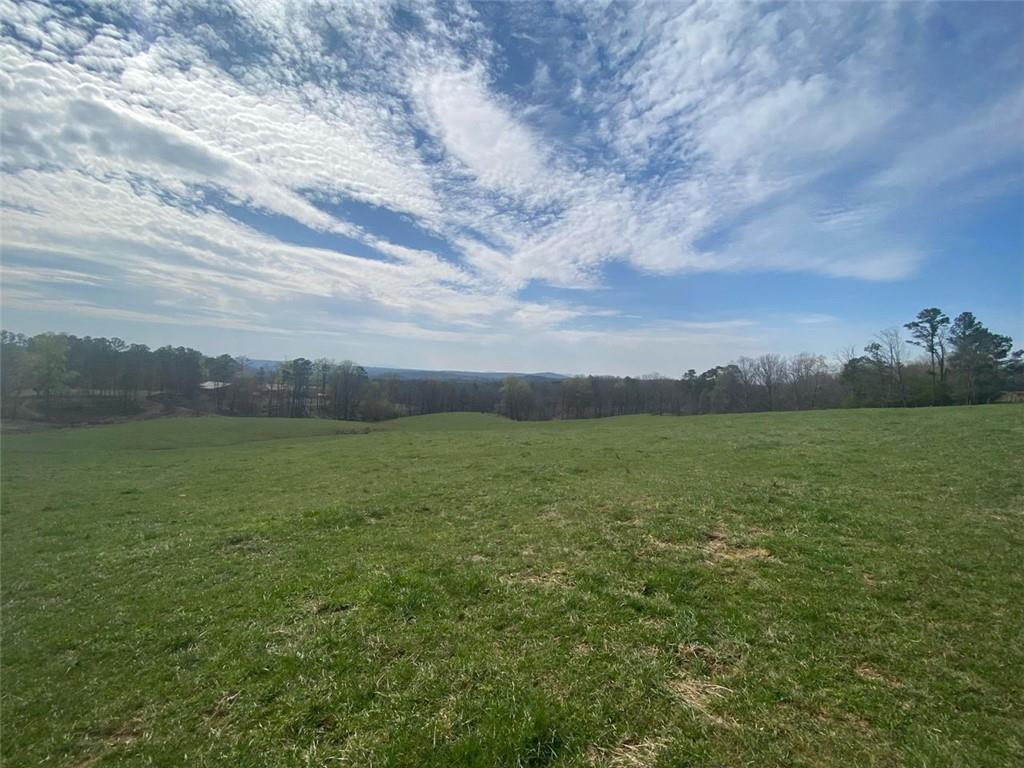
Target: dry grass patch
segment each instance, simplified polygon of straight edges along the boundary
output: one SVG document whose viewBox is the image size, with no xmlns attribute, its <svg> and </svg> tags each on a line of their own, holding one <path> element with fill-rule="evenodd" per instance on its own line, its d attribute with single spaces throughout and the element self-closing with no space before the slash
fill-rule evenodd
<svg viewBox="0 0 1024 768">
<path fill-rule="evenodd" d="M 729 537 L 726 533 L 719 531 L 712 531 L 705 534 L 705 541 L 702 548 L 708 560 L 712 562 L 733 562 L 759 559 L 764 560 L 774 559 L 769 551 L 765 547 L 747 545 Z"/>
<path fill-rule="evenodd" d="M 644 543 L 645 550 L 656 552 L 680 552 L 687 549 L 686 545 L 671 541 L 660 539 L 653 536 L 648 536 Z"/>
<path fill-rule="evenodd" d="M 694 677 L 682 672 L 667 682 L 666 687 L 675 698 L 689 708 L 716 724 L 727 724 L 728 721 L 714 714 L 710 707 L 714 701 L 726 698 L 733 691 L 726 687 L 712 682 L 705 678 Z"/>
<path fill-rule="evenodd" d="M 900 682 L 889 677 L 871 665 L 863 664 L 858 667 L 855 671 L 857 675 L 863 679 L 873 682 L 878 682 L 893 688 L 899 688 L 903 686 Z"/>
<path fill-rule="evenodd" d="M 579 642 L 571 649 L 571 655 L 576 656 L 588 656 L 593 652 L 593 648 L 588 642 Z"/>
<path fill-rule="evenodd" d="M 561 505 L 556 503 L 557 504 L 550 504 L 542 508 L 540 515 L 540 519 L 549 522 L 560 524 L 565 522 L 566 518 L 561 509 Z"/>
<path fill-rule="evenodd" d="M 649 768 L 655 764 L 660 753 L 669 744 L 665 738 L 648 738 L 641 740 L 627 740 L 610 747 L 591 746 L 587 752 L 587 758 L 590 765 L 608 768 Z"/>
<path fill-rule="evenodd" d="M 342 613 L 352 609 L 353 607 L 350 603 L 335 601 L 316 599 L 310 599 L 305 602 L 304 606 L 307 611 L 315 615 L 320 615 Z"/>
<path fill-rule="evenodd" d="M 508 574 L 500 577 L 500 581 L 507 586 L 520 586 L 525 585 L 546 588 L 568 588 L 572 587 L 572 581 L 566 572 L 561 569 L 555 569 L 545 573 L 523 572 Z"/>
<path fill-rule="evenodd" d="M 715 674 L 729 674 L 732 670 L 732 666 L 727 661 L 726 655 L 714 648 L 700 643 L 685 643 L 677 645 L 676 655 L 680 662 L 684 664 L 696 661 Z"/>
</svg>

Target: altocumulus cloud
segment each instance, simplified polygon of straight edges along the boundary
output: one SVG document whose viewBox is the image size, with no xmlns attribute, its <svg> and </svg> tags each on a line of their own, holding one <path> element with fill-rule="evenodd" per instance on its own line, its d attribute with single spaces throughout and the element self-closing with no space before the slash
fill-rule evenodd
<svg viewBox="0 0 1024 768">
<path fill-rule="evenodd" d="M 926 261 L 929 242 L 905 222 L 924 204 L 1019 191 L 1024 105 L 1019 15 L 1013 8 L 972 15 L 941 6 L 828 4 L 763 6 L 718 3 L 617 5 L 309 2 L 111 2 L 80 4 L 0 3 L 0 92 L 2 99 L 4 309 L 252 332 L 342 336 L 364 354 L 411 345 L 457 345 L 481 365 L 500 363 L 483 350 L 504 348 L 504 365 L 607 369 L 646 366 L 656 348 L 710 361 L 756 349 L 767 338 L 739 303 L 719 318 L 647 311 L 642 301 L 616 291 L 623 273 L 637 284 L 709 273 L 806 274 L 880 283 L 912 278 Z M 951 38 L 977 59 L 973 70 L 939 86 L 960 60 L 948 50 Z M 834 318 L 810 311 L 784 322 L 822 326 Z"/>
</svg>

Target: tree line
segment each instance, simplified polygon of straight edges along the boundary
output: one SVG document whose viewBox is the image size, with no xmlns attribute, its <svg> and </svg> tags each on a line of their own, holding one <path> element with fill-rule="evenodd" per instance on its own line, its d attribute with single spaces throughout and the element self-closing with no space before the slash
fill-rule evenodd
<svg viewBox="0 0 1024 768">
<path fill-rule="evenodd" d="M 69 418 L 82 414 L 133 414 L 149 409 L 203 411 L 250 416 L 328 418 L 346 420 L 381 420 L 399 416 L 458 411 L 496 412 L 515 420 L 574 419 L 645 413 L 675 415 L 853 407 L 904 407 L 992 402 L 997 399 L 1019 399 L 1024 388 L 1024 350 L 1011 353 L 1012 339 L 989 330 L 969 311 L 951 318 L 937 308 L 926 308 L 904 326 L 881 331 L 860 350 L 847 349 L 831 361 L 819 354 L 803 353 L 789 357 L 773 354 L 744 358 L 699 373 L 691 369 L 678 378 L 654 374 L 638 377 L 582 376 L 560 379 L 515 376 L 504 381 L 388 378 L 372 380 L 356 362 L 298 358 L 270 367 L 253 366 L 245 357 L 207 356 L 191 348 L 166 346 L 155 349 L 114 339 L 46 333 L 30 337 L 3 331 L 0 394 L 4 418 Z M 909 355 L 911 347 L 920 350 L 915 358 Z"/>
</svg>

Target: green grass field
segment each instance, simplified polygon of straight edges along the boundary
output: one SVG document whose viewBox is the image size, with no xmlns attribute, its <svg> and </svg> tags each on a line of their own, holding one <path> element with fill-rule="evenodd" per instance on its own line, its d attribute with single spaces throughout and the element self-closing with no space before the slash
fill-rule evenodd
<svg viewBox="0 0 1024 768">
<path fill-rule="evenodd" d="M 899 411 L 856 411 L 530 423 L 466 414 L 414 418 L 373 426 L 309 420 L 177 419 L 9 436 L 3 439 L 2 558 L 2 752 L 5 766 L 191 765 L 262 766 L 1007 766 L 1024 764 L 1024 408 L 996 406 Z"/>
</svg>

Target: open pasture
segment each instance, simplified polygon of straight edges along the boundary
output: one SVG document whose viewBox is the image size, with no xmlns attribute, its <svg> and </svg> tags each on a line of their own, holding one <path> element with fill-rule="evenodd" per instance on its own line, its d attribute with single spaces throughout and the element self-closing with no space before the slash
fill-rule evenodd
<svg viewBox="0 0 1024 768">
<path fill-rule="evenodd" d="M 437 415 L 371 425 L 311 420 L 175 419 L 8 436 L 3 439 L 2 584 L 2 750 L 5 766 L 210 765 L 254 766 L 1011 766 L 1024 760 L 1024 409 L 993 406 L 522 423 L 476 414 Z"/>
</svg>

